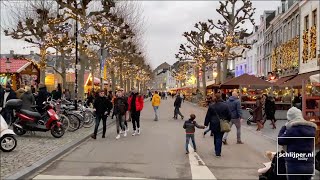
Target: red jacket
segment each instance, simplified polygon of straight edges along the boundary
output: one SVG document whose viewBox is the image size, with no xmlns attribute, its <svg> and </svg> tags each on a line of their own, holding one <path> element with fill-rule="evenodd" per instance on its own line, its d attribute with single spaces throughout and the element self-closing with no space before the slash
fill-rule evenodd
<svg viewBox="0 0 320 180">
<path fill-rule="evenodd" d="M 143 108 L 144 104 L 144 100 L 142 96 L 138 95 L 137 97 L 136 95 L 136 103 L 135 101 L 136 107 L 136 111 L 141 111 Z M 128 111 L 132 110 L 131 109 L 131 103 L 133 96 L 132 98 L 132 94 L 128 99 L 128 105 L 129 103 Z"/>
</svg>

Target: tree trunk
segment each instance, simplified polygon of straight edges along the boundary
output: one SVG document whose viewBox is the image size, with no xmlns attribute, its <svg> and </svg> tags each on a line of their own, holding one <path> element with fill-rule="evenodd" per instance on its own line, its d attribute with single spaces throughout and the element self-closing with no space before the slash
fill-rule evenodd
<svg viewBox="0 0 320 180">
<path fill-rule="evenodd" d="M 94 65 L 95 64 L 91 63 L 91 74 L 92 80 L 91 81 L 92 85 L 91 83 L 92 87 L 92 90 L 94 90 L 94 77 L 95 79 L 94 72 Z"/>
<path fill-rule="evenodd" d="M 199 68 L 197 65 L 195 69 L 195 73 L 197 84 L 197 89 L 200 90 L 200 83 L 199 72 Z"/>
<path fill-rule="evenodd" d="M 130 88 L 130 89 L 135 87 L 133 78 L 130 78 L 130 83 L 131 81 Z"/>
<path fill-rule="evenodd" d="M 141 88 L 140 81 L 138 80 L 136 80 L 136 84 L 137 90 L 140 94 L 141 92 Z"/>
<path fill-rule="evenodd" d="M 112 68 L 110 72 L 112 84 L 112 92 L 115 92 L 116 88 L 115 90 L 116 82 L 116 80 L 113 67 L 110 68 Z"/>
<path fill-rule="evenodd" d="M 62 88 L 65 89 L 66 89 L 67 84 L 66 81 L 66 68 L 65 59 L 65 55 L 62 51 L 61 56 L 61 62 L 60 60 L 61 66 L 61 75 L 60 73 L 62 80 Z"/>
<path fill-rule="evenodd" d="M 78 100 L 82 100 L 84 96 L 84 76 L 86 64 L 86 62 L 83 57 L 82 52 L 80 52 L 79 60 L 80 66 L 80 70 L 78 70 L 78 96 Z"/>
<path fill-rule="evenodd" d="M 40 69 L 40 83 L 41 83 L 45 84 L 46 68 L 46 49 L 42 47 L 40 47 L 40 54 L 41 58 L 39 63 Z"/>
<path fill-rule="evenodd" d="M 217 61 L 217 71 L 216 84 L 220 84 L 221 82 L 221 78 L 222 76 L 221 71 L 222 73 L 221 68 L 221 58 L 218 58 Z"/>
<path fill-rule="evenodd" d="M 228 66 L 227 68 L 228 62 L 228 56 L 230 55 L 228 55 L 230 51 L 230 47 L 228 47 L 230 46 L 226 47 L 225 51 L 225 55 L 223 59 L 223 65 L 222 74 L 221 81 L 223 84 L 226 80 L 227 76 L 227 72 Z"/>
<path fill-rule="evenodd" d="M 202 89 L 203 93 L 204 96 L 202 97 L 206 97 L 206 72 L 205 74 L 206 67 L 206 63 L 202 63 L 202 87 L 203 85 Z"/>
<path fill-rule="evenodd" d="M 123 88 L 123 79 L 122 72 L 123 74 L 122 70 L 123 71 L 122 63 L 120 60 L 119 64 L 120 62 L 119 69 L 119 74 L 120 78 L 119 76 L 120 80 L 120 87 Z"/>
</svg>

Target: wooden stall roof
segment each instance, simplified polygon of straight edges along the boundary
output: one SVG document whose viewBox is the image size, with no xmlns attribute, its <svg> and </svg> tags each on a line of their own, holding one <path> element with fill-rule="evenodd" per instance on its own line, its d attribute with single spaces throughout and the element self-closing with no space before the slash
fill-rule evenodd
<svg viewBox="0 0 320 180">
<path fill-rule="evenodd" d="M 279 79 L 275 82 L 273 83 L 275 87 L 282 87 L 282 83 L 283 84 L 292 79 L 296 77 L 296 75 L 290 75 L 292 76 L 283 77 Z"/>
<path fill-rule="evenodd" d="M 33 64 L 29 61 L 24 59 L 16 59 L 10 58 L 10 68 L 9 72 L 7 72 L 6 67 L 6 59 L 4 58 L 0 58 L 0 73 L 20 73 L 22 71 L 31 64 Z"/>
<path fill-rule="evenodd" d="M 259 78 L 252 75 L 246 74 L 242 74 L 244 75 L 239 76 L 228 81 L 222 84 L 221 84 L 220 88 L 223 89 L 230 89 L 239 88 L 240 86 L 247 87 L 264 88 L 272 87 L 273 85 L 273 84 L 264 80 Z"/>
<path fill-rule="evenodd" d="M 317 71 L 309 72 L 308 73 L 300 74 L 288 81 L 278 86 L 281 87 L 290 87 L 297 88 L 299 88 L 297 89 L 302 88 L 303 81 L 308 80 L 311 75 L 314 75 L 320 73 L 320 70 Z"/>
</svg>

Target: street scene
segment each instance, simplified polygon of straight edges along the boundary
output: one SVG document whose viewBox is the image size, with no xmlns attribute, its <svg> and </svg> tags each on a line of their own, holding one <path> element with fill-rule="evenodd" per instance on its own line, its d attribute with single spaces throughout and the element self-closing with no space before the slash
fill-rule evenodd
<svg viewBox="0 0 320 180">
<path fill-rule="evenodd" d="M 320 179 L 320 11 L 320 2 L 303 0 L 255 1 L 247 0 L 201 1 L 126 1 L 104 0 L 32 0 L 24 1 L 1 0 L 0 5 L 0 142 L 0 179 L 217 179 L 300 180 Z"/>
</svg>

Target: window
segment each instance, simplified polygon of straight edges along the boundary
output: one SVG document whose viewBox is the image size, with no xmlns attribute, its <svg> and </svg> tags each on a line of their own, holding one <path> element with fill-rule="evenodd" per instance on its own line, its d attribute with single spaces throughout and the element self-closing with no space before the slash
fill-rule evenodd
<svg viewBox="0 0 320 180">
<path fill-rule="evenodd" d="M 292 37 L 295 37 L 296 36 L 295 32 L 296 30 L 295 23 L 296 25 L 296 20 L 297 19 L 293 18 L 292 23 Z"/>
<path fill-rule="evenodd" d="M 287 26 L 288 25 L 284 25 L 284 31 L 283 38 L 283 42 L 286 42 L 287 28 L 286 30 Z"/>
<path fill-rule="evenodd" d="M 300 17 L 298 14 L 296 17 L 296 34 L 299 35 L 300 35 Z"/>
<path fill-rule="evenodd" d="M 312 24 L 313 26 L 317 26 L 317 9 L 315 9 L 312 13 L 312 17 L 313 23 Z"/>
<path fill-rule="evenodd" d="M 287 40 L 289 40 L 293 37 L 291 35 L 292 33 L 291 29 L 292 23 L 292 22 L 291 20 L 288 24 L 288 36 Z"/>
<path fill-rule="evenodd" d="M 309 16 L 307 15 L 306 17 L 305 15 L 304 22 L 305 20 L 304 25 L 304 30 L 308 30 L 309 28 Z"/>
</svg>

